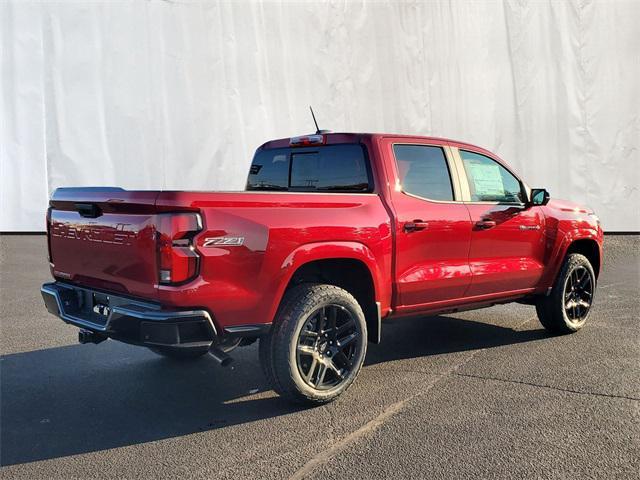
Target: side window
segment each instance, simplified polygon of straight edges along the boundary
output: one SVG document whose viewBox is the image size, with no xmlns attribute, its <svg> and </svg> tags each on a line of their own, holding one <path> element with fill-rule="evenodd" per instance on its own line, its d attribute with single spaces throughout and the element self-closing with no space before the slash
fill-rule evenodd
<svg viewBox="0 0 640 480">
<path fill-rule="evenodd" d="M 257 153 L 250 168 L 246 189 L 249 190 L 286 191 L 288 189 L 289 169 L 288 149 L 274 149 L 270 150 L 263 150 Z"/>
<path fill-rule="evenodd" d="M 467 151 L 459 150 L 468 180 L 471 197 L 471 201 L 494 201 L 508 203 L 523 202 L 521 185 L 517 178 L 497 162 L 490 158 L 483 155 Z"/>
<path fill-rule="evenodd" d="M 421 145 L 408 145 L 396 144 L 393 148 L 403 191 L 427 199 L 443 201 L 454 201 L 452 182 L 444 151 L 441 147 Z"/>
</svg>

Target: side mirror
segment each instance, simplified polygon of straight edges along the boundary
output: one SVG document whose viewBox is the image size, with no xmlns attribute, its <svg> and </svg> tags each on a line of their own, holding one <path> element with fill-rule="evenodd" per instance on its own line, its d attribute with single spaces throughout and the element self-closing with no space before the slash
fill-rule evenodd
<svg viewBox="0 0 640 480">
<path fill-rule="evenodd" d="M 550 198 L 550 194 L 546 189 L 542 188 L 535 188 L 531 190 L 530 199 L 529 205 L 534 206 L 538 206 L 545 205 L 549 202 Z"/>
</svg>

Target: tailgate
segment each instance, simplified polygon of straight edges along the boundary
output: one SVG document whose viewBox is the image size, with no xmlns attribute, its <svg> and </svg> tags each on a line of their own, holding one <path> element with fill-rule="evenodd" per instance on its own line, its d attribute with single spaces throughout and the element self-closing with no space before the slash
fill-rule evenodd
<svg viewBox="0 0 640 480">
<path fill-rule="evenodd" d="M 115 188 L 63 188 L 55 191 L 51 201 L 47 221 L 51 267 L 54 277 L 97 288 L 139 296 L 147 296 L 155 294 L 157 286 L 157 258 L 155 242 L 155 201 L 158 191 L 127 191 Z"/>
</svg>

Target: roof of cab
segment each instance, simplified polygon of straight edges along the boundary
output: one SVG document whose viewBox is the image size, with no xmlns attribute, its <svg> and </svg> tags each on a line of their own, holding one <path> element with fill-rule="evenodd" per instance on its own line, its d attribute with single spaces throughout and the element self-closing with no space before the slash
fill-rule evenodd
<svg viewBox="0 0 640 480">
<path fill-rule="evenodd" d="M 483 151 L 491 154 L 491 152 L 484 148 L 467 142 L 440 137 L 417 135 L 382 133 L 366 133 L 344 132 L 332 132 L 330 133 L 323 133 L 327 138 L 327 144 L 334 144 L 357 141 L 364 137 L 372 139 L 390 137 L 410 140 L 429 141 L 441 143 L 454 146 L 472 148 L 476 150 Z M 268 141 L 261 145 L 258 149 L 281 148 L 290 147 L 289 143 L 292 136 Z M 314 133 L 310 133 L 309 135 L 314 135 Z"/>
</svg>

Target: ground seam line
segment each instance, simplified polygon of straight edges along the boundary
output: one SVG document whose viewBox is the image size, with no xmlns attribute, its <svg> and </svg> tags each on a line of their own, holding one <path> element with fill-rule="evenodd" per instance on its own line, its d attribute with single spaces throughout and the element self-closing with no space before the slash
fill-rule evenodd
<svg viewBox="0 0 640 480">
<path fill-rule="evenodd" d="M 425 386 L 421 391 L 394 403 L 383 410 L 383 412 L 357 429 L 336 442 L 332 446 L 316 455 L 308 461 L 289 478 L 289 480 L 302 480 L 313 471 L 317 467 L 324 464 L 351 445 L 373 433 L 385 423 L 389 419 L 399 412 L 411 401 L 429 392 L 433 387 L 444 379 L 453 375 L 460 368 L 473 359 L 476 355 L 485 349 L 481 349 L 473 352 L 465 359 L 444 373 L 440 374 Z"/>
<path fill-rule="evenodd" d="M 562 392 L 582 395 L 603 397 L 629 400 L 636 401 L 640 401 L 640 398 L 630 397 L 622 395 L 608 394 L 603 393 L 587 392 L 562 388 L 553 386 L 533 383 L 524 381 L 514 380 L 492 377 L 455 372 L 452 374 L 462 377 L 472 378 L 506 383 L 510 383 L 530 386 L 532 387 L 549 389 Z"/>
</svg>

